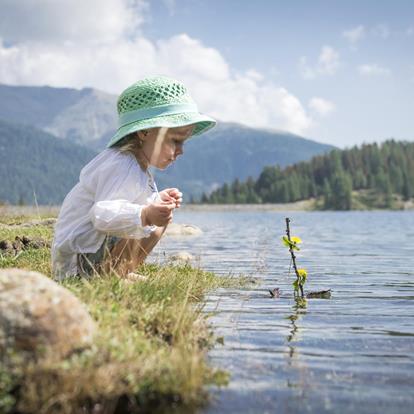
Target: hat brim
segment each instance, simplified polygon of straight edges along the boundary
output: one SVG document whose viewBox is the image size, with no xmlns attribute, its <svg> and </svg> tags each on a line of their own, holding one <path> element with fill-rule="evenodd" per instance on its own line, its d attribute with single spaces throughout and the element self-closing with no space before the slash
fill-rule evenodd
<svg viewBox="0 0 414 414">
<path fill-rule="evenodd" d="M 137 131 L 151 128 L 164 127 L 169 128 L 180 127 L 195 124 L 193 132 L 191 136 L 199 135 L 214 127 L 217 122 L 209 116 L 198 113 L 182 113 L 178 114 L 168 115 L 139 120 L 119 128 L 106 147 L 111 147 L 127 135 Z"/>
</svg>

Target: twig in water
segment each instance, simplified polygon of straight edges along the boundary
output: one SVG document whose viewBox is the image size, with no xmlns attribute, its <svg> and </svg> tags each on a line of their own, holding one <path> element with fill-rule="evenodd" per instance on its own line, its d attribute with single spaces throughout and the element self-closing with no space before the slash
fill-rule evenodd
<svg viewBox="0 0 414 414">
<path fill-rule="evenodd" d="M 285 220 L 286 220 L 286 233 L 289 245 L 289 251 L 291 255 L 291 262 L 293 266 L 295 273 L 297 277 L 297 284 L 300 290 L 301 296 L 302 297 L 304 297 L 303 284 L 302 286 L 301 279 L 302 279 L 300 274 L 299 273 L 296 262 L 296 257 L 294 252 L 294 248 L 298 249 L 296 246 L 296 242 L 292 241 L 290 233 L 290 218 L 287 217 Z"/>
</svg>

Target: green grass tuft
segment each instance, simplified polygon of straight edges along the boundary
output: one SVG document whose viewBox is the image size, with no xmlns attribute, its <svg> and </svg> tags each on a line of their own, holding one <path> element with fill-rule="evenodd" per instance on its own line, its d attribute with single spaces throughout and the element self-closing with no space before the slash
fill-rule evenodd
<svg viewBox="0 0 414 414">
<path fill-rule="evenodd" d="M 84 302 L 99 328 L 92 348 L 57 363 L 46 360 L 26 364 L 18 363 L 14 357 L 4 357 L 0 369 L 0 412 L 11 412 L 12 408 L 27 413 L 57 413 L 68 414 L 91 411 L 104 413 L 153 411 L 161 409 L 174 410 L 198 406 L 207 400 L 205 389 L 206 384 L 226 384 L 227 374 L 206 365 L 206 352 L 216 341 L 207 323 L 207 316 L 203 311 L 203 298 L 206 292 L 222 287 L 236 286 L 245 283 L 246 279 L 222 277 L 188 266 L 171 266 L 143 265 L 138 272 L 148 276 L 148 280 L 132 284 L 126 284 L 114 275 L 100 276 L 89 281 L 73 279 L 66 281 L 62 284 Z M 50 248 L 24 250 L 16 256 L 5 254 L 0 257 L 0 268 L 15 267 L 39 271 L 50 276 Z M 3 226 L 0 230 L 0 240 L 6 239 L 13 240 L 16 236 L 41 237 L 51 243 L 53 235 L 52 228 L 43 226 L 7 228 Z M 17 223 L 16 219 L 3 219 L 3 223 Z"/>
</svg>

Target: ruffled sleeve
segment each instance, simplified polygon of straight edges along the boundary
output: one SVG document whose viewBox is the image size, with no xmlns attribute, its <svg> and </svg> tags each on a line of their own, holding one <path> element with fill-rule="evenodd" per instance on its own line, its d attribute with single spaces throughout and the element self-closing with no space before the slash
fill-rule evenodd
<svg viewBox="0 0 414 414">
<path fill-rule="evenodd" d="M 142 208 L 151 202 L 154 198 L 149 189 L 145 173 L 141 170 L 134 157 L 130 154 L 114 153 L 94 171 L 84 171 L 81 180 L 86 187 L 95 192 L 95 201 L 90 211 L 90 218 L 95 229 L 106 234 L 126 238 L 138 238 L 148 237 L 157 226 L 142 226 L 141 215 Z"/>
</svg>

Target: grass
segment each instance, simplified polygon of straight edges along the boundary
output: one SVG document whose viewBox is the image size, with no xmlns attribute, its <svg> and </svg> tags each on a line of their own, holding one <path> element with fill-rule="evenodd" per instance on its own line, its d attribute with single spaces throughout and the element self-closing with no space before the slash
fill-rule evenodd
<svg viewBox="0 0 414 414">
<path fill-rule="evenodd" d="M 0 362 L 0 412 L 47 413 L 121 413 L 169 411 L 191 409 L 205 403 L 208 397 L 205 389 L 207 384 L 225 384 L 227 375 L 206 365 L 206 352 L 216 341 L 207 323 L 207 316 L 203 311 L 203 295 L 213 289 L 245 283 L 243 279 L 225 278 L 187 266 L 170 266 L 144 265 L 139 269 L 140 273 L 149 276 L 148 280 L 134 284 L 125 284 L 112 274 L 90 280 L 70 280 L 63 282 L 65 286 L 84 302 L 99 328 L 93 347 L 59 362 L 41 361 L 22 364 L 12 352 Z M 17 256 L 4 255 L 0 257 L 0 268 L 15 267 L 39 271 L 50 277 L 50 248 L 24 250 Z M 16 236 L 41 237 L 50 242 L 53 235 L 52 227 L 38 226 L 27 228 L 6 228 L 0 225 L 0 240 L 6 239 L 13 240 Z M 8 224 L 26 221 L 27 217 L 2 217 L 0 221 Z"/>
</svg>

